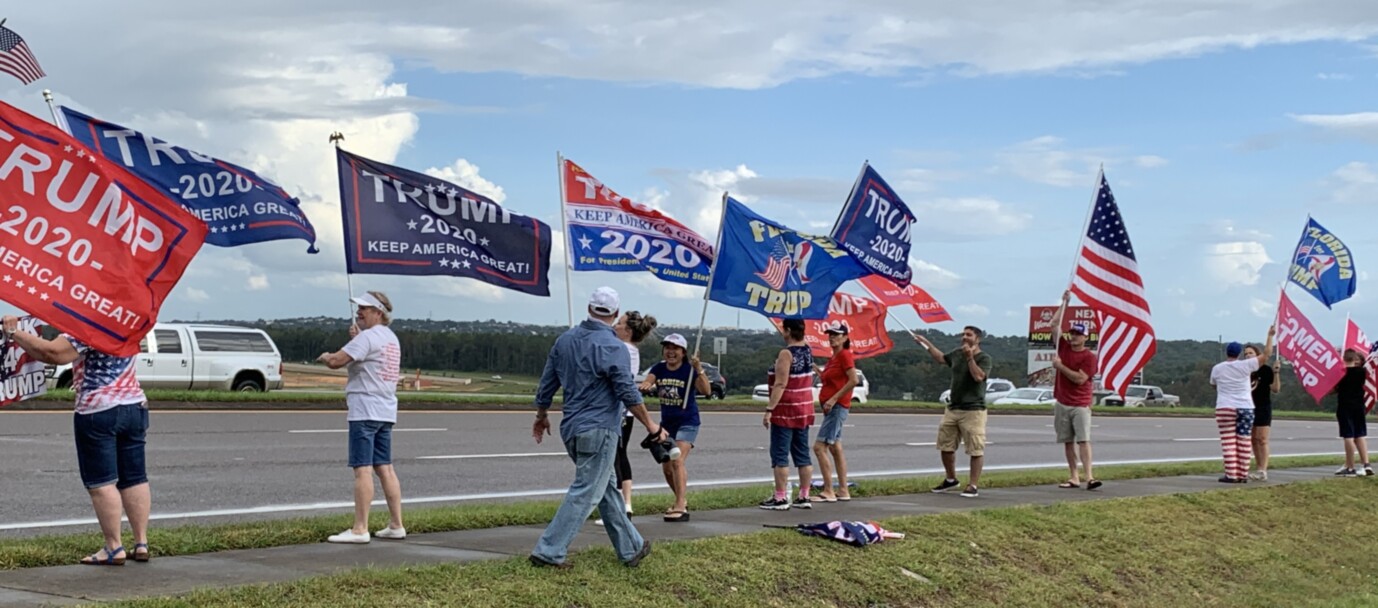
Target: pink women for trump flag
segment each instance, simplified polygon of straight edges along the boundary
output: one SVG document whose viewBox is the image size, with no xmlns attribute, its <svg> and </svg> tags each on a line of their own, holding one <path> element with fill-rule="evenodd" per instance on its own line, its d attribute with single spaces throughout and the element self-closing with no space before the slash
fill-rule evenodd
<svg viewBox="0 0 1378 608">
<path fill-rule="evenodd" d="M 1365 365 L 1366 375 L 1364 387 L 1364 399 L 1366 412 L 1371 412 L 1378 400 L 1378 352 L 1374 352 L 1373 345 L 1368 339 L 1366 335 L 1351 319 L 1347 319 L 1343 349 L 1353 349 L 1366 356 Z"/>
<path fill-rule="evenodd" d="M 1304 389 L 1318 402 L 1331 391 L 1344 375 L 1344 365 L 1336 348 L 1323 338 L 1310 322 L 1283 292 L 1280 296 L 1277 321 L 1277 345 L 1280 356 L 1289 360 Z"/>
</svg>

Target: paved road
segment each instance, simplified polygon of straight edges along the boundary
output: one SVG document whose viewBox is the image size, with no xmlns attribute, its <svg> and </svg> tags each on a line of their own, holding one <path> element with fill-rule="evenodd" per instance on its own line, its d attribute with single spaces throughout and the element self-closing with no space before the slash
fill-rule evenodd
<svg viewBox="0 0 1378 608">
<path fill-rule="evenodd" d="M 148 454 L 156 517 L 207 522 L 346 511 L 350 498 L 344 412 L 154 412 Z M 394 438 L 394 456 L 408 502 L 449 503 L 562 495 L 573 471 L 555 435 L 539 446 L 530 439 L 530 412 L 404 412 Z M 70 413 L 0 411 L 0 535 L 24 535 L 90 527 L 91 511 L 76 470 Z M 851 470 L 860 478 L 926 472 L 939 466 L 933 446 L 939 416 L 924 414 L 859 414 L 850 416 L 844 438 Z M 1099 417 L 1093 437 L 1097 462 L 1219 457 L 1213 419 L 1124 418 Z M 698 448 L 690 458 L 691 484 L 722 485 L 764 481 L 768 477 L 767 438 L 757 413 L 705 413 Z M 1061 446 L 1054 444 L 1049 416 L 991 416 L 987 462 L 992 469 L 1061 464 Z M 1334 453 L 1339 447 L 1332 422 L 1318 421 L 1278 421 L 1274 429 L 1275 454 Z M 648 489 L 664 490 L 659 468 L 643 450 L 632 456 L 636 479 Z"/>
</svg>

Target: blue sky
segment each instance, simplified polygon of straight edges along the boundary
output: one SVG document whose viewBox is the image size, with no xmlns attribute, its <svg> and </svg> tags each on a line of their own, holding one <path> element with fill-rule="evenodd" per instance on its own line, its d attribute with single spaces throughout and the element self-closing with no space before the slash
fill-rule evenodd
<svg viewBox="0 0 1378 608">
<path fill-rule="evenodd" d="M 323 237 L 322 255 L 307 257 L 298 242 L 204 250 L 164 308 L 163 318 L 258 318 L 343 314 L 345 291 L 329 131 L 342 130 L 353 152 L 448 177 L 559 227 L 555 153 L 561 151 L 619 193 L 660 208 L 711 237 L 716 233 L 717 198 L 725 188 L 763 214 L 805 231 L 827 231 L 863 161 L 869 159 L 917 213 L 912 260 L 917 281 L 948 307 L 958 322 L 938 325 L 949 332 L 969 322 L 1000 334 L 1023 333 L 1029 305 L 1054 303 L 1065 286 L 1099 164 L 1104 163 L 1135 243 L 1160 337 L 1262 339 L 1287 262 L 1308 212 L 1348 241 L 1361 274 L 1359 295 L 1328 312 L 1307 298 L 1294 297 L 1336 341 L 1346 312 L 1378 334 L 1378 317 L 1367 299 L 1367 260 L 1378 260 L 1377 176 L 1378 8 L 1327 2 L 1105 2 L 1093 8 L 1055 0 L 953 7 L 942 3 L 865 3 L 843 10 L 822 2 L 762 3 L 740 12 L 729 3 L 644 3 L 458 5 L 452 13 L 406 1 L 384 12 L 365 2 L 301 2 L 288 7 L 254 0 L 229 17 L 167 2 L 132 2 L 119 10 L 87 2 L 92 23 L 71 23 L 38 8 L 18 8 L 8 24 L 27 38 L 51 77 L 29 87 L 0 82 L 0 98 L 34 112 L 44 111 L 37 92 L 45 86 L 79 109 L 254 168 L 300 196 Z M 536 298 L 460 279 L 355 276 L 354 287 L 387 290 L 403 316 L 561 323 L 565 318 L 563 267 L 556 264 L 550 298 Z M 701 292 L 636 274 L 574 273 L 575 303 L 602 283 L 621 290 L 625 303 L 674 324 L 697 323 Z M 708 325 L 734 325 L 736 311 L 713 304 Z M 742 326 L 766 328 L 763 318 L 743 314 Z M 912 311 L 896 311 L 905 324 L 919 323 Z"/>
</svg>

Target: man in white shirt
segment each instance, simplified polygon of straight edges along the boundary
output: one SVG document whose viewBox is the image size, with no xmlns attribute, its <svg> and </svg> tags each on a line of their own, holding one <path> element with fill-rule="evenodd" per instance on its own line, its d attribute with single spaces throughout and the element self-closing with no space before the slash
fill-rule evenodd
<svg viewBox="0 0 1378 608">
<path fill-rule="evenodd" d="M 1250 374 L 1259 369 L 1272 356 L 1275 327 L 1270 326 L 1263 352 L 1256 357 L 1240 358 L 1244 346 L 1237 342 L 1231 342 L 1226 348 L 1226 360 L 1213 366 L 1209 382 L 1217 388 L 1216 418 L 1221 440 L 1225 474 L 1217 480 L 1223 483 L 1247 483 L 1252 452 L 1252 434 L 1254 418 L 1254 404 L 1252 399 Z"/>
</svg>

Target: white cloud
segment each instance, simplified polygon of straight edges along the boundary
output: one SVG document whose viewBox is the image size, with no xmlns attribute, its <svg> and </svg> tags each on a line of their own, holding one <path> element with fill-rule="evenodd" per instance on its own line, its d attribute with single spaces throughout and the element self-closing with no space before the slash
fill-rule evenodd
<svg viewBox="0 0 1378 608">
<path fill-rule="evenodd" d="M 1107 161 L 1107 155 L 1094 150 L 1065 150 L 1063 139 L 1053 136 L 1042 136 L 1007 147 L 997 155 L 1008 172 L 1027 180 L 1054 186 L 1066 187 L 1083 186 L 1089 189 L 1093 186 L 1099 165 Z"/>
<path fill-rule="evenodd" d="M 704 288 L 665 281 L 657 278 L 648 272 L 643 273 L 636 273 L 628 282 L 645 289 L 647 293 L 654 293 L 657 297 L 681 300 L 695 300 L 702 301 L 704 296 Z"/>
<path fill-rule="evenodd" d="M 1217 311 L 1214 315 L 1217 318 L 1226 318 L 1232 316 L 1232 312 L 1227 309 L 1222 309 Z"/>
<path fill-rule="evenodd" d="M 913 274 L 912 281 L 927 290 L 956 288 L 962 279 L 957 273 L 921 259 L 910 257 L 910 264 Z"/>
<path fill-rule="evenodd" d="M 1178 308 L 1183 315 L 1189 316 L 1195 313 L 1198 305 L 1193 301 L 1179 299 L 1176 300 Z"/>
<path fill-rule="evenodd" d="M 209 293 L 204 290 L 192 287 L 186 288 L 186 296 L 188 300 L 195 302 L 201 302 L 208 301 L 210 297 Z"/>
<path fill-rule="evenodd" d="M 1378 141 L 1378 112 L 1371 111 L 1343 114 L 1295 114 L 1289 115 L 1292 119 L 1303 124 L 1317 127 L 1329 133 L 1345 136 L 1350 136 L 1369 141 Z"/>
<path fill-rule="evenodd" d="M 1141 155 L 1134 158 L 1135 165 L 1142 168 L 1155 168 L 1163 166 L 1168 163 L 1167 159 L 1154 155 Z"/>
<path fill-rule="evenodd" d="M 480 168 L 463 158 L 459 158 L 453 164 L 440 168 L 429 168 L 424 171 L 427 175 L 445 180 L 482 195 L 486 196 L 501 205 L 505 200 L 506 195 L 502 187 L 480 176 Z"/>
<path fill-rule="evenodd" d="M 1322 184 L 1332 189 L 1331 199 L 1340 203 L 1373 203 L 1378 202 L 1378 175 L 1373 166 L 1367 163 L 1355 161 L 1346 164 L 1333 172 Z"/>
<path fill-rule="evenodd" d="M 1271 302 L 1255 297 L 1251 297 L 1249 303 L 1250 310 L 1252 314 L 1259 318 L 1270 319 L 1274 318 L 1275 303 Z"/>
<path fill-rule="evenodd" d="M 250 275 L 247 279 L 245 289 L 252 291 L 268 290 L 270 286 L 267 275 Z"/>
<path fill-rule="evenodd" d="M 954 235 L 983 237 L 1001 236 L 1021 231 L 1028 227 L 1033 215 L 1016 210 L 1007 204 L 988 197 L 970 197 L 966 198 L 943 198 L 922 202 L 911 207 L 916 215 L 915 231 L 924 232 L 937 231 Z"/>
<path fill-rule="evenodd" d="M 1216 285 L 1222 287 L 1255 285 L 1260 280 L 1260 269 L 1271 261 L 1263 244 L 1256 241 L 1235 241 L 1211 244 L 1207 246 L 1204 263 L 1204 269 L 1209 279 Z"/>
<path fill-rule="evenodd" d="M 960 314 L 975 316 L 988 316 L 990 311 L 988 307 L 978 304 L 969 304 L 967 305 L 959 305 L 956 309 Z"/>
<path fill-rule="evenodd" d="M 1351 74 L 1341 73 L 1332 73 L 1322 72 L 1316 74 L 1316 78 L 1320 80 L 1343 80 L 1347 81 L 1352 79 Z"/>
</svg>

